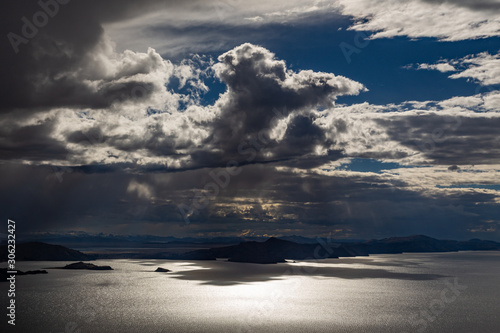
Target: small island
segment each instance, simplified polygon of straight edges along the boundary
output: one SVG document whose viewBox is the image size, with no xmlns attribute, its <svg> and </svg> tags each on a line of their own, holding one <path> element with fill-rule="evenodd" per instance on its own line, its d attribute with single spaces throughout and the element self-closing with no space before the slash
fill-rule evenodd
<svg viewBox="0 0 500 333">
<path fill-rule="evenodd" d="M 49 273 L 45 270 L 38 270 L 28 271 L 24 272 L 24 271 L 17 270 L 15 274 L 16 276 L 29 275 L 42 274 L 46 274 Z M 8 269 L 6 268 L 0 268 L 0 282 L 6 282 L 8 277 L 13 274 L 8 274 Z"/>
<path fill-rule="evenodd" d="M 69 264 L 63 267 L 54 267 L 57 269 L 76 269 L 95 270 L 112 270 L 114 269 L 109 266 L 100 266 L 89 263 L 79 262 L 75 263 Z"/>
<path fill-rule="evenodd" d="M 157 272 L 170 272 L 170 271 L 169 269 L 161 268 L 163 267 L 159 267 L 154 271 Z"/>
<path fill-rule="evenodd" d="M 17 275 L 30 275 L 43 274 L 47 274 L 49 273 L 45 270 L 34 270 L 32 271 L 27 271 L 25 272 L 21 271 L 17 271 Z"/>
</svg>

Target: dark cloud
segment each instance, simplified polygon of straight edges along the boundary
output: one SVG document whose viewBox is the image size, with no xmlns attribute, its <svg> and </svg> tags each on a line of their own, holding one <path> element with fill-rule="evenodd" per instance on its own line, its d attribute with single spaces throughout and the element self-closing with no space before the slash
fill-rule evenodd
<svg viewBox="0 0 500 333">
<path fill-rule="evenodd" d="M 500 11 L 500 3 L 496 0 L 423 0 L 424 2 L 435 3 L 448 3 L 456 5 L 461 6 L 475 10 L 486 11 Z"/>
<path fill-rule="evenodd" d="M 123 172 L 86 174 L 77 170 L 61 174 L 61 182 L 51 168 L 2 165 L 0 170 L 3 174 L 8 173 L 10 177 L 3 177 L 0 183 L 0 199 L 9 209 L 1 213 L 3 217 L 16 220 L 20 232 L 71 230 L 83 230 L 89 232 L 103 232 L 191 236 L 201 232 L 208 236 L 218 231 L 230 236 L 250 231 L 255 235 L 270 234 L 299 234 L 312 236 L 331 233 L 356 237 L 381 237 L 419 233 L 446 238 L 498 237 L 498 233 L 470 234 L 467 229 L 477 229 L 500 214 L 494 195 L 483 193 L 456 193 L 452 195 L 430 196 L 406 189 L 401 182 L 392 186 L 374 175 L 368 176 L 355 175 L 338 177 L 313 174 L 307 176 L 262 165 L 249 165 L 242 168 L 241 174 L 230 178 L 229 185 L 220 188 L 219 194 L 211 199 L 210 203 L 191 216 L 190 223 L 186 224 L 177 207 L 182 202 L 189 204 L 193 197 L 193 189 L 200 188 L 213 180 L 206 169 L 169 173 L 136 175 Z M 476 206 L 476 202 L 481 202 L 481 207 Z"/>
<path fill-rule="evenodd" d="M 19 161 L 28 160 L 36 162 L 40 162 L 48 160 L 59 159 L 64 159 L 66 155 L 69 151 L 65 148 L 65 144 L 57 140 L 50 137 L 56 122 L 51 120 L 40 124 L 24 126 L 20 126 L 9 122 L 6 122 L 0 126 L 0 155 L 3 160 L 15 160 Z"/>
<path fill-rule="evenodd" d="M 11 46 L 13 40 L 3 39 L 4 49 L 0 61 L 10 66 L 2 66 L 0 84 L 3 93 L 0 99 L 0 108 L 3 113 L 36 112 L 65 107 L 73 110 L 82 108 L 105 109 L 117 103 L 140 102 L 166 91 L 163 83 L 143 77 L 162 68 L 163 60 L 153 49 L 141 54 L 128 51 L 117 54 L 104 36 L 103 25 L 139 16 L 152 11 L 179 6 L 196 6 L 196 2 L 150 0 L 139 3 L 135 1 L 84 1 L 74 0 L 64 5 L 55 0 L 47 0 L 48 7 L 35 1 L 2 2 L 0 10 L 10 14 L 0 25 L 5 35 L 12 32 L 28 41 Z M 314 116 L 301 114 L 317 107 L 330 105 L 338 95 L 356 94 L 364 89 L 361 84 L 333 74 L 308 71 L 292 72 L 287 69 L 284 61 L 277 60 L 269 50 L 250 44 L 244 44 L 220 56 L 216 69 L 217 76 L 227 85 L 227 95 L 215 106 L 220 109 L 217 119 L 200 124 L 195 121 L 190 125 L 204 127 L 209 133 L 202 147 L 188 138 L 179 139 L 177 133 L 166 133 L 161 124 L 151 126 L 145 136 L 135 137 L 125 134 L 111 135 L 105 127 L 109 124 L 98 124 L 64 134 L 69 142 L 90 149 L 106 146 L 125 152 L 143 151 L 152 156 L 190 156 L 190 162 L 184 162 L 179 168 L 186 168 L 223 165 L 230 160 L 246 163 L 273 161 L 310 154 L 319 146 L 325 145 L 320 128 L 314 124 Z M 277 139 L 268 138 L 277 122 L 287 117 L 291 127 L 285 130 L 285 137 Z M 67 146 L 65 142 L 57 142 L 49 125 L 42 134 L 39 130 L 36 135 L 45 135 L 39 144 L 52 142 L 54 148 Z M 9 146 L 29 145 L 30 136 L 13 145 L 7 135 L 1 144 L 7 151 Z M 33 25 L 33 20 L 40 15 L 47 17 L 47 22 L 39 26 Z M 47 160 L 59 159 L 56 153 L 44 154 Z M 3 154 L 3 159 L 13 159 L 14 153 Z M 31 27 L 34 36 L 24 36 Z M 19 149 L 16 156 L 23 156 L 23 151 Z M 140 95 L 133 92 L 139 88 Z M 164 70 L 161 75 L 168 76 Z M 26 161 L 30 155 L 25 154 Z"/>
<path fill-rule="evenodd" d="M 105 107 L 110 105 L 126 87 L 114 83 L 108 78 L 96 89 L 83 81 L 93 72 L 91 61 L 96 48 L 103 42 L 103 31 L 102 24 L 120 20 L 144 13 L 169 3 L 175 2 L 154 0 L 140 1 L 89 1 L 73 0 L 64 5 L 52 0 L 41 1 L 49 5 L 47 11 L 35 0 L 9 1 L 1 1 L 0 12 L 9 14 L 3 17 L 0 27 L 3 36 L 13 33 L 17 36 L 13 41 L 3 38 L 1 44 L 3 52 L 0 57 L 1 64 L 9 64 L 0 68 L 0 88 L 2 92 L 0 100 L 0 109 L 5 112 L 20 108 L 28 108 L 34 110 L 47 106 Z M 151 70 L 150 59 L 144 59 L 143 64 L 120 73 L 122 78 L 137 73 L 143 73 Z M 130 82 L 126 84 L 143 84 Z M 24 42 L 19 42 L 21 37 Z"/>
<path fill-rule="evenodd" d="M 222 150 L 229 157 L 241 162 L 243 154 L 248 159 L 256 160 L 279 159 L 292 156 L 300 156 L 311 152 L 315 145 L 325 145 L 324 136 L 321 129 L 313 123 L 315 117 L 309 112 L 319 107 L 331 106 L 337 96 L 357 94 L 364 89 L 363 85 L 344 77 L 326 73 L 307 71 L 293 72 L 287 69 L 284 61 L 275 59 L 274 54 L 264 48 L 246 43 L 218 57 L 219 63 L 214 66 L 217 75 L 227 86 L 227 91 L 220 104 L 221 113 L 219 118 L 212 124 L 211 135 L 205 140 L 206 144 Z M 290 116 L 284 138 L 270 138 L 279 121 Z M 300 114 L 304 111 L 308 116 Z M 213 158 L 221 158 L 215 154 Z M 265 154 L 272 157 L 265 158 Z"/>
<path fill-rule="evenodd" d="M 103 116 L 86 111 L 74 114 L 75 110 L 51 114 L 70 130 L 54 133 L 54 126 L 45 125 L 45 132 L 36 132 L 37 136 L 44 133 L 46 142 L 53 142 L 55 147 L 70 143 L 72 148 L 67 156 L 77 165 L 100 163 L 103 155 L 102 149 L 108 148 L 108 157 L 118 157 L 130 153 L 136 153 L 149 157 L 172 157 L 183 162 L 171 163 L 170 169 L 186 169 L 224 166 L 232 160 L 240 165 L 281 161 L 316 156 L 324 161 L 339 157 L 339 153 L 328 153 L 327 148 L 331 146 L 330 140 L 326 138 L 324 130 L 315 123 L 319 113 L 314 110 L 320 107 L 330 107 L 337 96 L 357 94 L 364 89 L 362 84 L 340 76 L 307 70 L 296 72 L 287 69 L 284 61 L 275 59 L 274 54 L 264 48 L 250 44 L 244 44 L 219 57 L 219 62 L 212 66 L 216 74 L 227 86 L 227 90 L 214 105 L 201 108 L 196 111 L 155 114 L 139 109 L 143 116 L 142 127 L 129 131 L 125 130 L 113 131 L 119 127 L 113 123 L 120 119 L 115 115 Z M 152 83 L 129 81 L 125 83 L 111 81 L 101 84 L 101 91 L 94 92 L 92 98 L 88 99 L 85 91 L 75 90 L 73 85 L 67 82 L 58 82 L 62 88 L 53 90 L 54 86 L 49 83 L 44 94 L 46 99 L 37 99 L 42 104 L 63 105 L 67 102 L 86 106 L 105 107 L 107 102 L 117 98 L 123 100 L 134 98 L 136 102 L 158 93 L 158 87 Z M 148 70 L 147 63 L 160 67 L 158 55 L 151 51 L 140 55 L 125 52 L 126 60 L 118 68 L 118 77 Z M 23 124 L 26 120 L 16 122 L 12 120 L 0 125 L 0 127 Z M 6 133 L 4 142 L 0 146 L 9 146 L 11 137 Z M 19 137 L 16 146 L 21 145 L 31 137 Z M 204 139 L 195 139 L 201 129 L 207 134 Z M 136 84 L 140 84 L 139 94 L 125 94 L 134 90 Z M 61 160 L 60 156 L 47 156 L 46 161 Z M 214 117 L 206 119 L 203 113 L 210 111 L 214 113 Z M 54 138 L 65 136 L 66 141 L 57 142 Z M 110 159 L 111 163 L 123 163 L 123 156 L 121 160 Z M 69 124 L 70 119 L 77 120 L 77 124 Z M 99 149 L 99 159 L 92 157 L 97 155 Z M 5 133 L 12 132 L 5 127 Z M 8 154 L 4 159 L 11 159 Z M 26 155 L 25 160 L 32 160 Z M 29 111 L 25 117 L 29 119 Z"/>
<path fill-rule="evenodd" d="M 448 115 L 440 115 L 436 113 L 426 114 L 427 115 L 397 116 L 387 119 L 380 119 L 376 121 L 385 128 L 391 139 L 422 153 L 430 162 L 441 165 L 453 165 L 500 164 L 500 142 L 498 138 L 498 129 L 500 125 L 500 119 L 487 117 L 452 117 Z"/>
<path fill-rule="evenodd" d="M 313 122 L 313 117 L 300 115 L 293 118 L 288 125 L 283 139 L 279 146 L 275 149 L 278 156 L 283 156 L 294 157 L 294 156 L 314 153 L 315 147 L 327 147 L 331 145 L 325 138 L 324 130 L 315 124 Z"/>
</svg>

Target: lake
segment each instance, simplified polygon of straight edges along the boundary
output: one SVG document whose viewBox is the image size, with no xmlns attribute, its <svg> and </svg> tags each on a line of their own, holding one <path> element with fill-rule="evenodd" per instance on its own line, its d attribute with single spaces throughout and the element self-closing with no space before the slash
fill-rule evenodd
<svg viewBox="0 0 500 333">
<path fill-rule="evenodd" d="M 293 262 L 271 265 L 247 264 L 222 261 L 124 260 L 96 260 L 95 265 L 111 265 L 114 271 L 92 271 L 48 269 L 48 275 L 17 276 L 16 307 L 16 329 L 8 331 L 27 332 L 211 332 L 466 332 L 500 333 L 500 252 L 458 252 L 454 253 L 419 253 Z M 71 262 L 18 262 L 18 270 L 32 270 L 63 266 Z M 159 266 L 170 269 L 169 273 L 153 272 Z M 3 310 L 7 304 L 7 292 L 2 292 Z"/>
</svg>

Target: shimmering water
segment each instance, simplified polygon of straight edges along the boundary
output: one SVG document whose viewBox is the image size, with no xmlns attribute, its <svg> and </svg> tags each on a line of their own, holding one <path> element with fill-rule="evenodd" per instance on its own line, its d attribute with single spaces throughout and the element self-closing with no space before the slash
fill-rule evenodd
<svg viewBox="0 0 500 333">
<path fill-rule="evenodd" d="M 100 260 L 95 264 L 112 266 L 115 271 L 74 271 L 49 269 L 49 274 L 17 277 L 17 312 L 16 331 L 23 332 L 275 332 L 500 332 L 500 292 L 498 285 L 500 278 L 500 252 L 461 252 L 459 253 L 379 255 L 368 257 L 268 265 L 247 264 L 218 261 L 200 261 L 186 262 L 162 260 Z M 64 265 L 69 262 L 18 262 L 18 270 L 31 270 Z M 153 271 L 159 266 L 170 269 L 172 273 L 157 273 Z M 6 305 L 7 293 L 2 291 L 2 304 Z"/>
</svg>

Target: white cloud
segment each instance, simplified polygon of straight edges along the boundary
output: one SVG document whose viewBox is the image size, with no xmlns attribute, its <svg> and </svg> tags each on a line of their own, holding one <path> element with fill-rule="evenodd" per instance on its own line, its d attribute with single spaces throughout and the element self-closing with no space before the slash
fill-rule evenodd
<svg viewBox="0 0 500 333">
<path fill-rule="evenodd" d="M 427 70 L 437 70 L 444 73 L 445 72 L 456 71 L 456 69 L 451 65 L 452 64 L 440 62 L 442 63 L 432 64 L 427 64 L 423 63 L 418 65 L 418 69 Z"/>
<path fill-rule="evenodd" d="M 339 106 L 325 111 L 315 122 L 325 132 L 327 139 L 333 143 L 330 149 L 343 151 L 347 157 L 361 157 L 393 160 L 403 164 L 414 165 L 491 164 L 500 162 L 499 140 L 496 127 L 500 122 L 500 104 L 496 103 L 500 97 L 500 92 L 496 91 L 490 93 L 464 97 L 456 97 L 441 101 L 409 102 L 396 105 L 373 105 L 366 103 L 347 106 Z"/>
<path fill-rule="evenodd" d="M 500 52 L 495 55 L 492 55 L 487 52 L 483 52 L 476 55 L 466 57 L 457 61 L 463 66 L 468 68 L 456 74 L 451 75 L 450 78 L 454 79 L 461 78 L 470 78 L 478 82 L 483 85 L 491 85 L 500 84 Z"/>
<path fill-rule="evenodd" d="M 150 200 L 154 195 L 154 190 L 151 186 L 147 185 L 149 184 L 141 183 L 135 180 L 131 180 L 127 188 L 126 192 L 128 193 L 132 193 L 136 194 L 139 198 Z"/>
<path fill-rule="evenodd" d="M 250 3 L 240 0 L 220 0 L 206 1 L 192 0 L 160 6 L 153 12 L 147 12 L 139 16 L 105 24 L 104 29 L 118 44 L 120 49 L 142 50 L 151 45 L 162 54 L 173 56 L 181 54 L 211 52 L 225 49 L 242 42 L 241 35 L 243 28 L 248 39 L 273 34 L 273 30 L 267 29 L 260 31 L 254 29 L 266 25 L 310 22 L 312 16 L 315 22 L 326 19 L 334 19 L 337 13 L 353 17 L 355 22 L 349 29 L 374 32 L 370 38 L 391 38 L 397 36 L 406 36 L 412 38 L 434 37 L 444 41 L 453 41 L 500 36 L 500 21 L 498 10 L 500 3 L 495 0 L 488 6 L 484 5 L 484 1 L 476 2 L 472 1 L 418 0 L 301 0 L 276 1 L 256 0 Z"/>
<path fill-rule="evenodd" d="M 398 36 L 406 36 L 412 38 L 434 37 L 444 41 L 455 41 L 500 36 L 500 18 L 497 11 L 479 8 L 475 8 L 473 1 L 466 2 L 409 0 L 336 0 L 341 6 L 341 12 L 345 15 L 353 16 L 356 21 L 350 29 L 375 32 L 371 38 L 390 38 Z M 492 3 L 498 7 L 498 1 Z"/>
<path fill-rule="evenodd" d="M 484 86 L 500 84 L 500 52 L 493 55 L 487 52 L 483 52 L 475 55 L 470 55 L 459 59 L 449 60 L 441 60 L 435 64 L 428 64 L 424 63 L 416 65 L 416 69 L 423 70 L 437 70 L 441 72 L 447 72 L 454 71 L 459 72 L 448 76 L 452 79 L 467 78 L 475 81 Z M 404 67 L 408 69 L 414 68 L 413 64 Z"/>
</svg>

